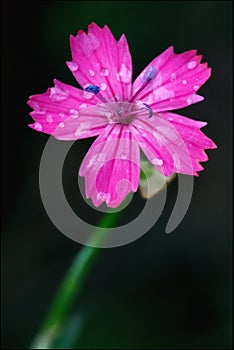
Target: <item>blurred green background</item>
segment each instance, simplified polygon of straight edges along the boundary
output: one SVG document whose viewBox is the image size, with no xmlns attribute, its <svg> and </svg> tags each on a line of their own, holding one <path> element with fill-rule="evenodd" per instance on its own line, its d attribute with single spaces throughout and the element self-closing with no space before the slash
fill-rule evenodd
<svg viewBox="0 0 234 350">
<path fill-rule="evenodd" d="M 24 348 L 29 346 L 43 319 L 58 286 L 73 258 L 81 246 L 67 238 L 55 228 L 47 216 L 40 198 L 38 180 L 40 157 L 49 136 L 34 131 L 26 126 L 32 121 L 29 115 L 30 109 L 26 103 L 30 95 L 44 92 L 52 83 L 54 78 L 73 85 L 78 85 L 64 62 L 70 59 L 69 34 L 75 35 L 80 28 L 86 30 L 89 23 L 94 21 L 101 26 L 107 24 L 117 39 L 125 32 L 133 58 L 134 78 L 138 75 L 147 63 L 170 45 L 174 45 L 176 53 L 196 48 L 213 69 L 212 77 L 200 91 L 206 100 L 180 112 L 195 119 L 209 121 L 203 131 L 216 142 L 219 148 L 214 151 L 207 151 L 210 161 L 204 164 L 206 169 L 196 178 L 192 201 L 184 220 L 172 234 L 166 236 L 165 228 L 177 194 L 177 181 L 168 187 L 167 201 L 163 214 L 153 228 L 140 239 L 128 245 L 112 249 L 101 249 L 99 257 L 87 280 L 83 293 L 77 301 L 58 347 L 87 348 L 231 348 L 232 306 L 231 250 L 232 214 L 232 164 L 231 160 L 232 132 L 232 1 L 76 1 L 10 2 L 2 1 L 2 139 L 3 143 L 2 162 L 2 348 Z M 77 141 L 70 152 L 66 162 L 64 183 L 67 197 L 75 211 L 86 220 L 98 220 L 101 216 L 84 203 L 77 188 L 77 173 L 81 162 L 93 139 Z M 123 220 L 129 221 L 137 215 L 144 202 L 137 192 L 131 205 L 125 212 Z"/>
</svg>

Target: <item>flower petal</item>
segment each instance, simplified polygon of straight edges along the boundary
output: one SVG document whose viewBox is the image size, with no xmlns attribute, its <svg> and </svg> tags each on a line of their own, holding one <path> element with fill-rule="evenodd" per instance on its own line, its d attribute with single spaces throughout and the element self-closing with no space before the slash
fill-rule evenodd
<svg viewBox="0 0 234 350">
<path fill-rule="evenodd" d="M 63 125 L 64 121 L 69 118 L 72 119 L 72 118 L 77 119 L 80 111 L 94 105 L 93 102 L 84 99 L 82 90 L 76 88 L 66 84 L 62 83 L 57 80 L 54 80 L 54 87 L 50 88 L 44 93 L 31 96 L 28 102 L 29 106 L 35 110 L 30 113 L 35 122 L 34 124 L 30 124 L 29 126 L 36 130 L 49 134 L 53 134 L 56 129 L 59 125 Z"/>
<path fill-rule="evenodd" d="M 94 106 L 84 109 L 80 111 L 78 116 L 74 115 L 70 115 L 67 119 L 60 123 L 53 133 L 54 137 L 61 140 L 76 140 L 96 136 L 103 132 L 106 127 L 110 121 L 110 115 L 113 115 L 109 104 L 101 104 L 101 103 Z"/>
<path fill-rule="evenodd" d="M 84 88 L 89 85 L 94 85 L 99 86 L 101 90 L 100 93 L 110 101 L 127 101 L 129 98 L 131 93 L 132 73 L 132 63 L 131 56 L 125 36 L 123 34 L 118 43 L 107 26 L 100 28 L 96 23 L 91 23 L 88 28 L 88 34 L 82 31 L 79 31 L 76 37 L 71 36 L 70 40 L 71 42 L 72 62 L 67 62 L 68 66 L 72 72 L 79 84 Z M 92 96 L 95 101 L 98 97 Z"/>
<path fill-rule="evenodd" d="M 172 173 L 175 172 L 173 158 L 170 152 L 164 144 L 159 140 L 155 139 L 151 133 L 151 130 L 146 130 L 148 129 L 143 127 L 138 123 L 136 123 L 137 127 L 131 127 L 131 131 L 134 139 L 140 146 L 146 156 L 149 160 L 163 175 L 167 176 L 171 176 Z"/>
<path fill-rule="evenodd" d="M 157 112 L 164 111 L 168 111 L 184 107 L 201 101 L 205 98 L 195 93 L 209 78 L 211 74 L 211 68 L 207 68 L 207 63 L 200 63 L 202 55 L 196 56 L 196 50 L 192 50 L 179 54 L 175 54 L 172 45 L 160 55 L 153 60 L 143 71 L 136 80 L 133 85 L 133 95 L 142 86 L 145 74 L 153 67 L 155 68 L 156 74 L 155 78 L 138 94 L 138 98 L 142 101 L 148 104 Z"/>
<path fill-rule="evenodd" d="M 204 151 L 204 149 L 213 148 L 217 147 L 212 140 L 211 140 L 199 129 L 207 124 L 204 122 L 197 121 L 172 113 L 164 113 L 154 114 L 151 119 L 136 118 L 132 124 L 134 125 L 136 131 L 132 131 L 135 139 L 140 145 L 148 159 L 151 161 L 160 172 L 166 176 L 169 176 L 173 173 L 180 173 L 198 176 L 197 171 L 203 170 L 203 168 L 199 162 L 204 162 L 208 160 L 208 157 Z"/>
<path fill-rule="evenodd" d="M 86 191 L 87 198 L 91 198 L 95 206 L 99 206 L 102 202 L 106 202 L 107 206 L 112 207 L 117 207 L 125 198 L 130 191 L 135 192 L 138 187 L 140 172 L 140 149 L 137 143 L 132 138 L 131 134 L 127 125 L 113 124 L 115 125 L 108 125 L 102 133 L 93 143 L 84 159 L 79 172 L 79 175 L 85 177 Z"/>
</svg>

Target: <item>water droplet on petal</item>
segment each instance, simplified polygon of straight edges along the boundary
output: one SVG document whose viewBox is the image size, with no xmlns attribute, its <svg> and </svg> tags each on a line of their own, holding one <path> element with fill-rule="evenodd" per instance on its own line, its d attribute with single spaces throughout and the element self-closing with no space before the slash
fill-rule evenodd
<svg viewBox="0 0 234 350">
<path fill-rule="evenodd" d="M 104 161 L 106 157 L 105 153 L 97 153 L 99 154 L 95 154 L 90 160 L 87 166 L 87 168 L 90 168 L 92 166 L 97 162 L 102 162 Z"/>
<path fill-rule="evenodd" d="M 100 89 L 103 91 L 105 91 L 107 89 L 107 85 L 105 83 L 101 83 L 100 85 Z"/>
<path fill-rule="evenodd" d="M 127 159 L 127 155 L 125 153 L 121 153 L 120 156 L 121 159 Z"/>
<path fill-rule="evenodd" d="M 108 76 L 109 74 L 109 70 L 108 69 L 103 67 L 100 72 L 100 75 L 104 76 Z"/>
<path fill-rule="evenodd" d="M 54 87 L 50 89 L 50 98 L 52 102 L 59 102 L 67 99 L 68 98 L 68 94 L 64 91 L 61 89 L 57 87 Z"/>
<path fill-rule="evenodd" d="M 75 118 L 73 119 L 78 118 L 79 114 L 79 112 L 75 109 L 71 109 L 70 108 L 69 113 L 71 116 L 71 118 Z"/>
<path fill-rule="evenodd" d="M 59 116 L 62 118 L 66 117 L 65 116 L 65 114 L 63 113 L 59 113 Z"/>
<path fill-rule="evenodd" d="M 44 130 L 43 129 L 43 127 L 40 123 L 36 122 L 33 126 L 35 130 L 40 131 Z"/>
<path fill-rule="evenodd" d="M 174 119 L 171 117 L 168 118 L 169 121 L 173 121 Z"/>
<path fill-rule="evenodd" d="M 200 88 L 198 87 L 200 86 L 196 85 L 192 88 L 196 91 Z"/>
<path fill-rule="evenodd" d="M 99 192 L 98 191 L 97 198 L 99 200 L 101 200 L 107 202 L 105 203 L 109 203 L 110 202 L 111 196 L 109 193 Z"/>
<path fill-rule="evenodd" d="M 94 94 L 86 91 L 83 91 L 83 97 L 86 99 L 90 99 L 95 96 Z"/>
<path fill-rule="evenodd" d="M 163 160 L 162 159 L 154 158 L 151 160 L 151 163 L 154 165 L 158 165 L 159 166 L 163 165 Z"/>
<path fill-rule="evenodd" d="M 196 61 L 192 61 L 188 63 L 187 67 L 188 69 L 192 69 L 196 67 L 197 66 L 197 62 Z"/>
<path fill-rule="evenodd" d="M 49 114 L 46 118 L 46 120 L 50 125 L 53 121 L 53 119 L 52 115 Z"/>
<path fill-rule="evenodd" d="M 125 83 L 129 83 L 131 82 L 132 74 L 131 70 L 127 68 L 124 64 L 121 64 L 121 68 L 119 72 L 118 73 L 118 77 L 121 82 Z"/>
<path fill-rule="evenodd" d="M 96 75 L 95 74 L 95 72 L 91 69 L 89 69 L 89 74 L 92 76 Z"/>
<path fill-rule="evenodd" d="M 82 103 L 79 107 L 80 110 L 87 108 L 88 105 L 86 103 Z"/>
<path fill-rule="evenodd" d="M 77 128 L 75 132 L 75 136 L 77 136 L 77 137 L 83 134 L 84 134 L 84 133 L 87 129 L 89 126 L 89 124 L 87 123 L 80 123 L 79 127 Z"/>
<path fill-rule="evenodd" d="M 191 105 L 192 103 L 192 99 L 188 98 L 186 102 L 187 102 L 188 105 Z"/>
<path fill-rule="evenodd" d="M 182 84 L 185 85 L 187 84 L 187 80 L 182 80 Z"/>
<path fill-rule="evenodd" d="M 126 173 L 129 174 L 129 169 L 126 169 Z"/>
<path fill-rule="evenodd" d="M 62 128 L 66 125 L 62 122 L 61 122 L 57 125 L 61 128 Z"/>
<path fill-rule="evenodd" d="M 74 72 L 78 70 L 78 64 L 75 62 L 67 62 L 67 64 L 70 70 Z"/>
<path fill-rule="evenodd" d="M 175 75 L 177 74 L 173 73 L 171 75 L 171 81 L 175 81 L 177 76 Z"/>
</svg>

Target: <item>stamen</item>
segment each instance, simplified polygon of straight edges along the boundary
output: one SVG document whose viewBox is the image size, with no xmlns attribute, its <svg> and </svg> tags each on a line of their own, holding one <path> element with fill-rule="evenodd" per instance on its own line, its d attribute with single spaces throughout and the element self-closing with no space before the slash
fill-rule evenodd
<svg viewBox="0 0 234 350">
<path fill-rule="evenodd" d="M 143 77 L 143 81 L 148 81 L 152 80 L 156 77 L 157 73 L 157 69 L 153 66 L 152 66 L 149 68 L 150 69 L 146 71 Z"/>
<path fill-rule="evenodd" d="M 96 95 L 103 103 L 108 103 L 108 101 L 98 93 L 100 92 L 100 87 L 94 85 L 90 85 L 86 87 L 85 88 L 84 90 L 90 93 L 92 93 Z"/>
<path fill-rule="evenodd" d="M 148 104 L 144 103 L 143 104 L 145 107 L 149 112 L 149 117 L 150 119 L 153 115 L 153 112 L 151 108 Z"/>
<path fill-rule="evenodd" d="M 156 77 L 157 73 L 157 69 L 153 66 L 151 66 L 145 73 L 143 77 L 143 83 L 141 87 L 139 89 L 131 98 L 129 102 L 133 102 L 136 97 L 149 83 L 151 81 Z"/>
<path fill-rule="evenodd" d="M 84 90 L 91 93 L 95 94 L 95 95 L 99 93 L 100 89 L 100 87 L 94 85 L 91 85 L 87 86 Z"/>
</svg>

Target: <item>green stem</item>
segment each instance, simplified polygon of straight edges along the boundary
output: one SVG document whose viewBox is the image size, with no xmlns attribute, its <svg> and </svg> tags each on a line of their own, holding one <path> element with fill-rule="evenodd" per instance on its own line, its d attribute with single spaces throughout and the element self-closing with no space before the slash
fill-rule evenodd
<svg viewBox="0 0 234 350">
<path fill-rule="evenodd" d="M 85 280 L 101 248 L 95 248 L 87 246 L 83 246 L 80 251 L 76 255 L 61 284 L 59 287 L 51 306 L 39 332 L 33 341 L 30 349 L 48 349 L 53 348 L 53 345 L 59 336 L 62 328 L 69 314 L 75 300 L 79 295 L 83 288 Z M 101 242 L 105 237 L 107 231 L 103 232 L 103 228 L 109 227 L 115 224 L 120 217 L 121 211 L 110 214 L 108 213 L 103 217 L 99 224 L 100 227 L 97 226 L 91 238 L 92 244 Z"/>
</svg>

